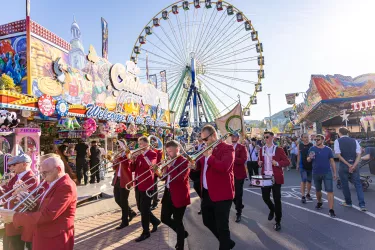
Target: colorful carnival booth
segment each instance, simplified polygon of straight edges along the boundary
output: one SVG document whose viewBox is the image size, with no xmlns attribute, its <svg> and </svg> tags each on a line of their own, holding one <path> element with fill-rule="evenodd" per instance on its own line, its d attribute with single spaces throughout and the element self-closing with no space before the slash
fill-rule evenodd
<svg viewBox="0 0 375 250">
<path fill-rule="evenodd" d="M 303 132 L 314 133 L 322 133 L 326 135 L 326 142 L 333 145 L 333 141 L 337 138 L 337 132 L 340 127 L 345 126 L 349 128 L 352 136 L 361 139 L 367 139 L 375 136 L 375 126 L 371 126 L 372 119 L 365 118 L 373 115 L 371 109 L 366 107 L 371 107 L 371 100 L 369 105 L 363 104 L 363 108 L 358 104 L 375 97 L 375 74 L 366 74 L 354 78 L 340 75 L 312 75 L 309 88 L 306 93 L 304 102 L 295 106 L 295 110 L 296 114 L 294 123 L 300 127 L 299 134 Z"/>
<path fill-rule="evenodd" d="M 93 46 L 89 46 L 87 54 L 81 41 L 81 32 L 76 20 L 71 25 L 71 41 L 67 42 L 53 33 L 27 17 L 26 19 L 6 24 L 0 26 L 0 141 L 2 146 L 1 153 L 17 153 L 19 146 L 33 158 L 33 167 L 38 165 L 38 155 L 53 152 L 53 148 L 60 144 L 68 138 L 73 145 L 79 137 L 89 141 L 93 139 L 99 140 L 104 148 L 112 151 L 116 149 L 115 143 L 118 138 L 136 139 L 143 134 L 155 133 L 161 137 L 171 132 L 166 128 L 170 127 L 168 96 L 166 92 L 156 89 L 154 85 L 141 83 L 138 75 L 140 71 L 133 61 L 129 61 L 124 65 L 118 63 L 113 65 L 105 58 L 100 57 Z"/>
</svg>

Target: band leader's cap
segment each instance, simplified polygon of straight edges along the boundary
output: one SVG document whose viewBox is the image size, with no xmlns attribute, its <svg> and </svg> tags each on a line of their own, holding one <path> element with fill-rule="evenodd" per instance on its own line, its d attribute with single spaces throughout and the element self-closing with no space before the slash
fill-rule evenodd
<svg viewBox="0 0 375 250">
<path fill-rule="evenodd" d="M 14 165 L 20 163 L 30 163 L 32 162 L 31 158 L 27 155 L 25 154 L 21 154 L 21 155 L 13 157 L 9 160 L 8 165 Z"/>
<path fill-rule="evenodd" d="M 238 137 L 239 137 L 239 136 L 238 132 L 234 132 L 230 134 L 232 135 L 230 136 Z"/>
</svg>

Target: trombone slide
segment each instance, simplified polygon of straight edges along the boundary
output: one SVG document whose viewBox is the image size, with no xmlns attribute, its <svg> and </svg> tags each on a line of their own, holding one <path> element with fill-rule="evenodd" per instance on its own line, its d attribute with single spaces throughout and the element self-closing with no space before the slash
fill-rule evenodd
<svg viewBox="0 0 375 250">
<path fill-rule="evenodd" d="M 44 189 L 43 193 L 45 192 L 45 188 L 43 186 L 46 181 L 44 180 L 32 191 L 22 200 L 12 209 L 12 211 L 16 211 L 19 207 L 27 202 L 30 203 L 30 202 L 35 204 L 38 198 L 39 199 L 42 195 L 42 193 L 41 193 L 37 195 L 33 198 L 31 197 L 41 189 L 43 188 Z M 27 209 L 25 211 L 32 207 L 30 207 L 26 205 Z"/>
</svg>

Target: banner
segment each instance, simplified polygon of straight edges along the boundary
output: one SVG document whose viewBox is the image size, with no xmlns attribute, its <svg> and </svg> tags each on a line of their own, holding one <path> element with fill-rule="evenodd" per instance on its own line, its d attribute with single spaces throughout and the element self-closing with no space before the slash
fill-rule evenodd
<svg viewBox="0 0 375 250">
<path fill-rule="evenodd" d="M 149 75 L 148 79 L 149 77 L 149 83 L 152 84 L 157 90 L 157 75 L 155 74 L 151 75 Z"/>
<path fill-rule="evenodd" d="M 243 115 L 242 114 L 242 110 L 240 102 L 230 111 L 230 112 L 223 116 L 216 119 L 215 118 L 215 122 L 221 135 L 223 136 L 228 133 L 231 133 L 237 131 L 238 134 L 242 135 L 245 133 L 244 128 L 245 128 L 244 123 Z M 228 143 L 231 143 L 231 139 L 230 136 L 227 140 Z"/>
<path fill-rule="evenodd" d="M 291 105 L 295 104 L 295 99 L 296 95 L 295 93 L 291 93 L 289 94 L 285 94 L 286 98 L 287 104 Z"/>
<path fill-rule="evenodd" d="M 167 93 L 167 84 L 166 75 L 166 71 L 164 70 L 160 72 L 160 78 L 161 86 L 161 90 L 162 92 Z"/>
<path fill-rule="evenodd" d="M 102 34 L 102 57 L 106 59 L 108 59 L 108 24 L 104 18 L 101 18 Z"/>
</svg>

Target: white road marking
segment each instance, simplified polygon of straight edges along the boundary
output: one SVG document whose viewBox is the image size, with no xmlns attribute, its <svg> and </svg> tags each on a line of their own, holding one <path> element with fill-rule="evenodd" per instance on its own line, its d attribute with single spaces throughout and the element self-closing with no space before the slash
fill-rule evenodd
<svg viewBox="0 0 375 250">
<path fill-rule="evenodd" d="M 368 211 L 366 212 L 362 212 L 360 208 L 360 207 L 353 205 L 352 206 L 353 208 L 358 210 L 359 211 L 372 217 L 375 218 L 375 214 Z M 335 196 L 334 199 L 340 201 L 340 202 L 344 202 L 346 201 L 342 199 Z M 327 192 L 323 191 L 322 192 L 322 193 L 327 195 Z M 312 186 L 313 190 L 314 189 L 316 188 Z"/>
<path fill-rule="evenodd" d="M 366 230 L 375 233 L 375 229 L 373 228 L 368 227 L 355 223 L 343 219 L 337 218 L 331 218 L 328 214 L 324 214 L 313 210 L 307 209 L 307 208 L 296 205 L 282 200 L 281 202 L 283 203 L 294 207 L 303 210 L 316 214 L 329 218 L 333 220 L 339 221 L 349 225 L 350 225 Z M 244 189 L 245 191 L 250 192 L 257 195 L 261 196 L 261 194 L 248 189 Z"/>
</svg>

